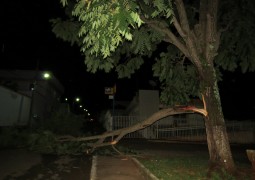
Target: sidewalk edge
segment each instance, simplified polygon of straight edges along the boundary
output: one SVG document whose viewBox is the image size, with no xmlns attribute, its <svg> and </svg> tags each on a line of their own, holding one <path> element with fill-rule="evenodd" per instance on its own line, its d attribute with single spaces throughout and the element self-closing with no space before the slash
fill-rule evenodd
<svg viewBox="0 0 255 180">
<path fill-rule="evenodd" d="M 90 180 L 96 180 L 96 176 L 97 166 L 97 156 L 93 156 L 92 161 L 92 163 L 90 175 Z"/>
<path fill-rule="evenodd" d="M 149 180 L 160 180 L 146 168 L 145 167 L 145 166 L 140 163 L 136 158 L 132 158 L 133 161 L 140 169 L 141 170 L 144 177 Z"/>
</svg>

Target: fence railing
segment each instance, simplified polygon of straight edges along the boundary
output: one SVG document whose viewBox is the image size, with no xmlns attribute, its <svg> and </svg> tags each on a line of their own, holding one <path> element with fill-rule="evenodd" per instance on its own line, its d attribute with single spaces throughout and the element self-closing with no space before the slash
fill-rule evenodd
<svg viewBox="0 0 255 180">
<path fill-rule="evenodd" d="M 138 131 L 131 133 L 127 134 L 124 138 L 136 138 L 157 139 L 161 139 L 191 141 L 206 141 L 206 131 L 203 120 L 200 118 L 177 118 L 173 117 L 160 120 L 150 126 Z M 237 143 L 255 143 L 255 121 L 227 121 L 226 126 L 229 137 L 230 142 Z M 113 130 L 119 129 L 123 128 L 128 127 L 141 121 L 142 118 L 138 116 L 115 116 L 111 119 L 112 129 Z"/>
</svg>

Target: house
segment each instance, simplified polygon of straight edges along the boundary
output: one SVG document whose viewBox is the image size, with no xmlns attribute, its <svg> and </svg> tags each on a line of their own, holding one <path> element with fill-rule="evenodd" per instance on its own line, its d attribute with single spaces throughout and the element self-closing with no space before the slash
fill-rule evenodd
<svg viewBox="0 0 255 180">
<path fill-rule="evenodd" d="M 126 108 L 126 109 L 122 115 L 129 116 L 138 116 L 140 121 L 141 121 L 147 118 L 156 112 L 163 108 L 167 108 L 167 106 L 163 105 L 160 103 L 159 94 L 158 90 L 139 90 L 135 97 L 133 99 Z M 180 126 L 197 125 L 198 119 L 201 120 L 199 125 L 204 125 L 203 119 L 202 115 L 198 114 L 190 113 L 192 114 L 183 114 L 166 117 L 167 118 L 162 119 L 161 124 L 165 124 L 162 122 L 167 122 L 167 124 L 175 124 L 175 126 Z M 203 108 L 203 106 L 202 102 L 198 99 L 193 99 L 195 100 L 191 100 L 190 105 Z M 175 123 L 174 120 L 178 120 L 177 122 L 178 124 Z M 192 120 L 196 119 L 196 121 Z"/>
<path fill-rule="evenodd" d="M 1 110 L 0 113 L 0 126 L 25 125 L 40 125 L 43 123 L 44 119 L 49 117 L 53 111 L 57 109 L 60 105 L 60 97 L 64 92 L 64 88 L 59 81 L 51 72 L 46 72 L 50 74 L 50 78 L 46 79 L 43 75 L 46 73 L 44 71 L 30 70 L 0 70 L 0 106 Z"/>
</svg>

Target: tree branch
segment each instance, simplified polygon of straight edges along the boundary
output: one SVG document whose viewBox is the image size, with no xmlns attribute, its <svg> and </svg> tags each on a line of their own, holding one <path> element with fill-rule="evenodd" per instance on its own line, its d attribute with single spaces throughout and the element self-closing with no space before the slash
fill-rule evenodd
<svg viewBox="0 0 255 180">
<path fill-rule="evenodd" d="M 196 67 L 201 74 L 202 69 L 200 60 L 199 55 L 200 48 L 195 45 L 199 44 L 197 42 L 197 38 L 194 32 L 190 30 L 189 23 L 184 5 L 183 0 L 175 0 L 175 2 L 179 18 L 180 24 L 176 18 L 172 19 L 174 20 L 174 25 L 179 34 L 181 35 L 186 44 L 187 49 L 190 55 L 189 59 Z"/>
<path fill-rule="evenodd" d="M 208 63 L 212 64 L 215 56 L 217 55 L 217 51 L 219 46 L 220 37 L 220 33 L 217 28 L 217 14 L 218 4 L 218 0 L 208 0 L 208 12 L 206 15 L 206 30 L 205 35 L 206 39 L 205 46 L 205 56 L 208 61 Z"/>
<path fill-rule="evenodd" d="M 201 114 L 205 116 L 207 116 L 207 111 L 204 109 L 197 108 L 192 106 L 187 106 L 183 107 L 169 108 L 161 110 L 155 113 L 151 116 L 143 121 L 129 127 L 107 132 L 101 135 L 92 136 L 88 137 L 77 137 L 77 138 L 69 136 L 68 137 L 64 136 L 58 138 L 58 141 L 62 142 L 65 141 L 86 141 L 98 139 L 98 141 L 94 143 L 89 144 L 89 145 L 92 149 L 89 151 L 92 152 L 95 148 L 99 147 L 117 144 L 122 137 L 132 132 L 143 129 L 151 125 L 157 121 L 168 116 L 173 115 L 187 113 L 192 113 L 196 112 Z M 106 141 L 104 140 L 108 137 L 112 137 L 111 141 L 105 142 Z M 113 138 L 116 137 L 115 139 Z"/>
<path fill-rule="evenodd" d="M 177 19 L 175 18 L 177 17 L 173 17 L 173 23 L 176 29 L 182 38 L 186 38 L 187 36 L 181 27 Z"/>
<path fill-rule="evenodd" d="M 145 18 L 144 16 L 140 15 L 140 18 L 149 26 L 155 30 L 160 32 L 166 36 L 167 38 L 165 40 L 174 45 L 187 57 L 190 57 L 190 55 L 186 47 L 172 32 L 167 26 L 167 25 L 162 22 L 158 20 L 150 20 Z"/>
<path fill-rule="evenodd" d="M 180 23 L 182 28 L 185 33 L 186 34 L 190 32 L 189 22 L 188 21 L 186 11 L 182 0 L 175 0 L 177 9 L 179 15 Z"/>
</svg>

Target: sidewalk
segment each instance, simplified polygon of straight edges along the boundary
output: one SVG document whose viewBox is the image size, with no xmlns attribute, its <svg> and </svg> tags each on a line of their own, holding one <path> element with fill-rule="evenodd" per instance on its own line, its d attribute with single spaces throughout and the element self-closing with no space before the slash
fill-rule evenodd
<svg viewBox="0 0 255 180">
<path fill-rule="evenodd" d="M 154 180 L 158 179 L 156 178 L 135 159 L 134 159 L 130 157 L 125 157 L 105 156 L 94 156 L 92 161 L 91 176 L 90 180 Z"/>
</svg>

